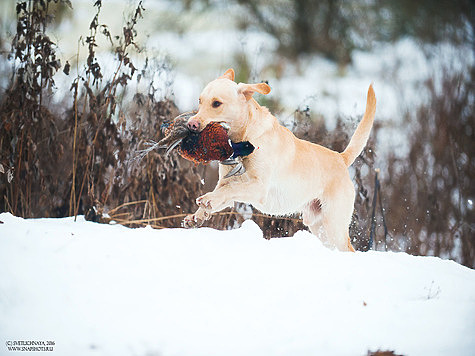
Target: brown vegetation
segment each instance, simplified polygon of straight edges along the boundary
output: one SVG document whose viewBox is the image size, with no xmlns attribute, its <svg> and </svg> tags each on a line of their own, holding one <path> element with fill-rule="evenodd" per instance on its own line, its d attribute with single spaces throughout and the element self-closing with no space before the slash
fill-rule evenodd
<svg viewBox="0 0 475 356">
<path fill-rule="evenodd" d="M 9 88 L 0 99 L 0 210 L 24 217 L 58 217 L 82 214 L 93 221 L 114 221 L 131 226 L 178 227 L 185 215 L 195 210 L 194 200 L 216 183 L 216 166 L 196 166 L 173 153 L 168 156 L 154 150 L 140 161 L 136 155 L 149 140 L 158 141 L 162 136 L 160 125 L 178 115 L 178 110 L 171 100 L 156 101 L 152 72 L 171 70 L 165 65 L 153 69 L 147 60 L 143 68 L 135 68 L 129 53 L 140 50 L 135 41 L 135 26 L 144 10 L 140 1 L 119 36 L 112 36 L 107 26 L 100 23 L 101 0 L 95 2 L 97 13 L 90 23 L 89 32 L 84 41 L 88 51 L 87 63 L 63 64 L 63 72 L 71 76 L 70 105 L 66 111 L 60 109 L 48 100 L 54 84 L 54 75 L 61 67 L 55 53 L 57 48 L 47 34 L 50 0 L 40 1 L 18 1 L 17 33 L 13 41 L 13 56 L 17 62 Z M 475 125 L 473 111 L 473 67 L 469 76 L 446 72 L 441 91 L 430 80 L 427 84 L 430 100 L 416 112 L 407 114 L 407 124 L 413 128 L 409 142 L 409 156 L 403 158 L 392 155 L 383 159 L 385 166 L 381 168 L 379 206 L 375 211 L 377 248 L 408 251 L 417 254 L 451 257 L 469 266 L 475 266 L 475 246 L 473 234 L 474 208 L 467 201 L 474 199 L 474 159 Z M 366 149 L 352 167 L 357 193 L 354 218 L 350 233 L 356 249 L 367 250 L 373 209 L 375 142 L 379 129 L 377 125 Z M 242 204 L 236 204 L 235 208 L 215 215 L 206 225 L 220 229 L 234 228 L 249 216 L 260 225 L 266 238 L 292 235 L 304 227 L 298 216 L 276 218 L 265 216 Z M 342 151 L 355 127 L 347 127 L 341 119 L 333 132 L 328 132 L 322 120 L 316 120 L 308 110 L 296 110 L 294 130 L 296 136 Z M 105 36 L 115 49 L 116 65 L 112 77 L 106 78 L 96 57 L 97 36 Z M 129 94 L 135 80 L 147 85 L 148 91 Z M 381 228 L 387 221 L 388 235 Z"/>
</svg>

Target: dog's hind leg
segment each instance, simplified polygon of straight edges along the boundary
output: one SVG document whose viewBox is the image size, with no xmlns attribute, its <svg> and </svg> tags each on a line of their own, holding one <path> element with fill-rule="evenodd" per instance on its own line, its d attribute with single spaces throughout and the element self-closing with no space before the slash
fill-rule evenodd
<svg viewBox="0 0 475 356">
<path fill-rule="evenodd" d="M 304 207 L 302 211 L 302 214 L 303 222 L 306 226 L 310 226 L 315 224 L 319 221 L 321 221 L 321 217 L 322 207 L 321 202 L 320 200 L 316 198 L 308 202 Z"/>
<path fill-rule="evenodd" d="M 333 213 L 324 213 L 324 218 L 323 216 L 321 227 L 319 231 L 319 236 L 322 240 L 325 245 L 331 248 L 336 248 L 341 251 L 355 251 L 349 239 L 349 234 L 348 232 L 350 220 L 345 217 L 341 216 L 341 212 Z M 314 227 L 312 225 L 311 230 L 313 234 Z M 351 214 L 350 217 L 351 220 Z"/>
<path fill-rule="evenodd" d="M 348 251 L 352 252 L 356 252 L 351 242 L 350 236 L 349 235 L 349 231 L 347 234 L 347 243 Z"/>
<path fill-rule="evenodd" d="M 325 192 L 325 199 L 321 205 L 321 221 L 317 221 L 309 226 L 311 232 L 319 237 L 325 245 L 331 248 L 336 248 L 341 251 L 355 251 L 349 239 L 349 226 L 351 221 L 353 210 L 355 194 L 352 182 L 349 180 L 338 183 L 337 189 L 330 189 Z"/>
<path fill-rule="evenodd" d="M 322 204 L 319 199 L 314 199 L 306 204 L 302 212 L 303 223 L 308 227 L 312 234 L 318 237 L 326 247 L 330 248 L 334 248 L 335 244 L 328 238 L 323 223 L 323 219 Z"/>
</svg>

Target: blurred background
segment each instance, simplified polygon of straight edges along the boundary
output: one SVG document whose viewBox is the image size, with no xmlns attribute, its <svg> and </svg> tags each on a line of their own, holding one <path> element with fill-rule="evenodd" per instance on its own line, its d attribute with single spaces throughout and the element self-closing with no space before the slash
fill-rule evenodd
<svg viewBox="0 0 475 356">
<path fill-rule="evenodd" d="M 217 179 L 217 165 L 195 166 L 174 153 L 167 157 L 157 150 L 140 159 L 139 152 L 162 137 L 160 125 L 182 112 L 196 109 L 201 88 L 229 68 L 235 68 L 238 82 L 269 82 L 271 94 L 255 98 L 272 111 L 279 120 L 301 138 L 343 151 L 363 114 L 368 86 L 373 82 L 378 102 L 375 124 L 367 148 L 350 169 L 358 193 L 350 234 L 356 248 L 397 251 L 452 259 L 475 268 L 475 186 L 474 42 L 475 8 L 474 1 L 291 0 L 188 0 L 164 1 L 8 0 L 0 2 L 0 210 L 24 217 L 59 217 L 85 214 L 87 219 L 107 223 L 111 220 L 128 226 L 179 227 L 184 216 L 195 211 L 194 198 L 213 189 Z M 265 216 L 244 204 L 237 204 L 234 208 L 216 215 L 206 225 L 220 229 L 236 228 L 249 217 L 260 225 L 266 238 L 291 236 L 304 227 L 298 215 L 277 218 Z"/>
</svg>

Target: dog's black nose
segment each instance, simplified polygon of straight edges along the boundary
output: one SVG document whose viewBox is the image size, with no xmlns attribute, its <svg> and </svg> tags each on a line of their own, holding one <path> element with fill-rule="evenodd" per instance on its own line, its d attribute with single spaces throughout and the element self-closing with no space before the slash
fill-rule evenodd
<svg viewBox="0 0 475 356">
<path fill-rule="evenodd" d="M 199 131 L 200 125 L 199 121 L 195 119 L 190 119 L 187 124 L 188 128 L 192 131 L 197 132 Z"/>
</svg>

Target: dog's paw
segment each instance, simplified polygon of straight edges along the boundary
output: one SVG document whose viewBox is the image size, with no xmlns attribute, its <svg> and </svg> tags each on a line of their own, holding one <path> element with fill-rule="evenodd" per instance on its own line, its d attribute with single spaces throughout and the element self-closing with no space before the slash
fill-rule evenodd
<svg viewBox="0 0 475 356">
<path fill-rule="evenodd" d="M 195 213 L 196 214 L 191 214 L 185 217 L 181 225 L 185 228 L 194 228 L 202 226 L 205 221 L 210 219 L 211 218 L 211 214 L 203 209 L 199 208 Z"/>
<path fill-rule="evenodd" d="M 183 219 L 182 226 L 185 228 L 196 228 L 202 226 L 202 225 L 204 222 L 204 220 L 196 216 L 196 214 L 190 214 Z"/>
<path fill-rule="evenodd" d="M 202 196 L 197 198 L 196 200 L 196 204 L 201 208 L 208 210 L 212 210 L 214 206 L 213 202 L 213 198 L 211 193 L 207 193 Z"/>
</svg>

